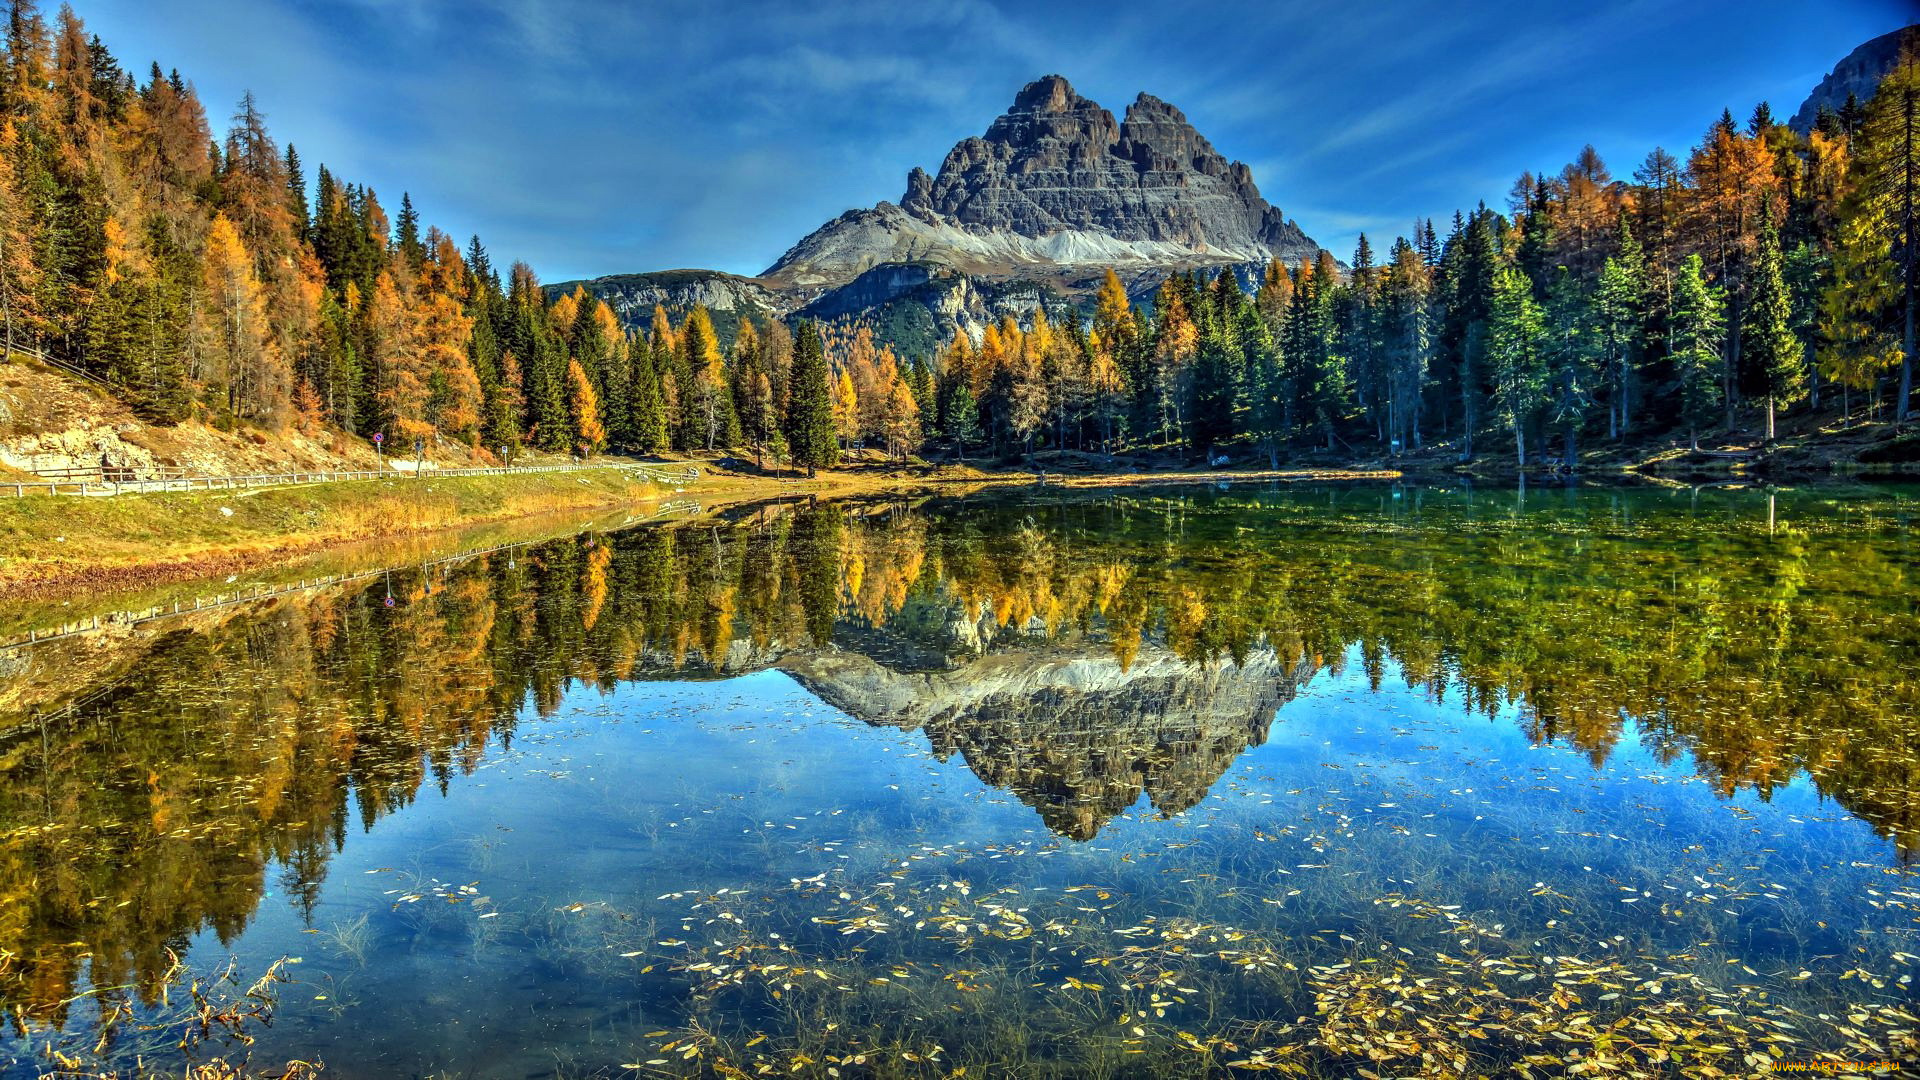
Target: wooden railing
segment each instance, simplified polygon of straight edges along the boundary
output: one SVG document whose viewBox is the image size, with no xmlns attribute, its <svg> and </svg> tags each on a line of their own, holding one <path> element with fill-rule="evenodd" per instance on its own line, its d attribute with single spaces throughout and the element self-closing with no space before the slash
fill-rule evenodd
<svg viewBox="0 0 1920 1080">
<path fill-rule="evenodd" d="M 421 470 L 321 470 L 217 476 L 197 476 L 159 470 L 156 476 L 131 476 L 131 467 L 109 465 L 101 468 L 36 471 L 37 480 L 0 481 L 0 496 L 23 497 L 29 495 L 108 496 L 134 493 L 234 489 L 380 479 L 405 480 L 484 475 L 502 475 L 613 469 L 626 470 L 652 482 L 681 486 L 698 478 L 698 466 L 660 466 L 625 463 L 480 467 Z"/>
</svg>

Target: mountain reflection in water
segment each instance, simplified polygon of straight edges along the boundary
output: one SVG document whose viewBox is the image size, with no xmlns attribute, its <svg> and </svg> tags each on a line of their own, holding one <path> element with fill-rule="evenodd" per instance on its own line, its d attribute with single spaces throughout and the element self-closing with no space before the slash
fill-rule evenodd
<svg viewBox="0 0 1920 1080">
<path fill-rule="evenodd" d="M 1390 667 L 1431 695 L 1490 716 L 1512 701 L 1530 739 L 1571 743 L 1599 764 L 1631 729 L 1666 762 L 1687 756 L 1718 792 L 1771 791 L 1799 774 L 1877 830 L 1902 862 L 1920 848 L 1920 773 L 1913 733 L 1920 633 L 1909 503 L 1895 496 L 1765 498 L 1587 491 L 1530 496 L 1378 488 L 1103 496 L 1042 495 L 763 506 L 720 521 L 576 536 L 339 591 L 319 591 L 5 653 L 0 698 L 0 1003 L 55 1021 L 81 983 L 152 985 L 188 937 L 210 928 L 226 941 L 245 928 L 269 887 L 311 907 L 346 836 L 455 781 L 582 685 L 609 689 L 622 680 L 708 679 L 778 668 L 832 707 L 868 723 L 921 731 L 933 749 L 1034 808 L 1054 834 L 1084 842 L 1144 796 L 1163 815 L 1192 808 L 1311 678 L 1355 653 L 1376 689 Z"/>
</svg>

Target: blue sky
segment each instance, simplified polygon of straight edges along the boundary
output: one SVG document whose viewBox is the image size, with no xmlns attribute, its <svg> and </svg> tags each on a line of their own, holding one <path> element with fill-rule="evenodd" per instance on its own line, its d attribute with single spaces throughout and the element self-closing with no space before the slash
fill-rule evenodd
<svg viewBox="0 0 1920 1080">
<path fill-rule="evenodd" d="M 1763 99 L 1783 118 L 1852 46 L 1913 19 L 1912 0 L 1482 5 L 1445 14 L 1404 0 L 1250 4 L 1050 4 L 988 0 L 591 3 L 562 0 L 78 0 L 80 16 L 134 72 L 156 59 L 194 81 L 218 129 L 243 91 L 254 90 L 278 139 L 345 178 L 372 185 L 391 209 L 407 189 L 425 218 L 462 238 L 477 231 L 498 260 L 524 258 L 547 280 L 687 266 L 757 274 L 809 230 L 848 208 L 899 198 L 912 165 L 932 170 L 959 138 L 982 132 L 1027 80 L 1055 71 L 1117 114 L 1143 89 L 1179 106 L 1224 155 L 1248 162 L 1264 195 L 1343 258 L 1363 230 L 1381 247 L 1417 216 L 1443 217 L 1483 199 L 1498 207 L 1520 169 L 1556 170 L 1589 141 L 1622 178 L 1657 144 L 1681 156 L 1725 106 L 1742 119 Z"/>
</svg>

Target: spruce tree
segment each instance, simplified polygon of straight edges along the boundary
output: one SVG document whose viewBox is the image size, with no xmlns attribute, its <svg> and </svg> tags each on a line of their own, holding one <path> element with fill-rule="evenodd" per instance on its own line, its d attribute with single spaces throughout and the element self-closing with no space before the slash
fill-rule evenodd
<svg viewBox="0 0 1920 1080">
<path fill-rule="evenodd" d="M 1697 451 L 1699 429 L 1713 420 L 1722 403 L 1722 377 L 1725 324 L 1720 291 L 1706 284 L 1702 257 L 1694 253 L 1683 262 L 1675 278 L 1675 291 L 1669 338 L 1669 350 L 1679 384 L 1681 416 L 1689 431 L 1690 446 Z"/>
<path fill-rule="evenodd" d="M 784 427 L 792 461 L 813 476 L 817 467 L 836 465 L 840 457 L 828 382 L 830 375 L 817 325 L 810 320 L 803 323 L 796 336 L 787 410 Z"/>
<path fill-rule="evenodd" d="M 409 193 L 403 192 L 400 212 L 396 227 L 395 240 L 398 250 L 410 265 L 417 269 L 424 265 L 426 252 L 421 240 L 418 215 L 411 202 Z"/>
<path fill-rule="evenodd" d="M 1531 283 L 1525 273 L 1514 263 L 1503 263 L 1495 274 L 1487 327 L 1487 356 L 1495 390 L 1495 400 L 1507 420 L 1515 440 L 1517 465 L 1526 465 L 1526 429 L 1540 405 L 1546 380 L 1542 355 L 1543 317 L 1540 307 L 1533 299 Z"/>
<path fill-rule="evenodd" d="M 1751 293 L 1743 317 L 1742 348 L 1750 359 L 1750 366 L 1761 375 L 1767 396 L 1766 440 L 1770 445 L 1775 439 L 1775 415 L 1778 408 L 1793 404 L 1806 394 L 1806 379 L 1802 348 L 1791 327 L 1792 305 L 1783 274 L 1783 252 L 1769 202 L 1762 203 L 1756 251 L 1746 279 Z"/>
<path fill-rule="evenodd" d="M 667 450 L 670 444 L 666 416 L 659 379 L 647 340 L 636 336 L 630 346 L 630 369 L 628 437 L 635 452 L 645 454 L 658 454 Z"/>
</svg>

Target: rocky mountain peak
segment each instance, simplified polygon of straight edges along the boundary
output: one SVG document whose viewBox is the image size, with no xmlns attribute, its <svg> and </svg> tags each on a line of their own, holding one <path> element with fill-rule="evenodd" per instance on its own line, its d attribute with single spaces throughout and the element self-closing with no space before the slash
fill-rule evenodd
<svg viewBox="0 0 1920 1080">
<path fill-rule="evenodd" d="M 941 263 L 974 274 L 1014 276 L 1048 268 L 1109 265 L 1138 270 L 1314 258 L 1319 248 L 1261 196 L 1246 165 L 1226 159 L 1171 103 L 1140 93 L 1119 121 L 1100 104 L 1079 94 L 1063 76 L 1047 75 L 1026 84 L 983 134 L 960 140 L 932 176 L 915 167 L 900 202 L 845 213 L 800 241 L 765 274 L 778 286 L 839 286 L 880 263 L 914 261 Z"/>
</svg>

